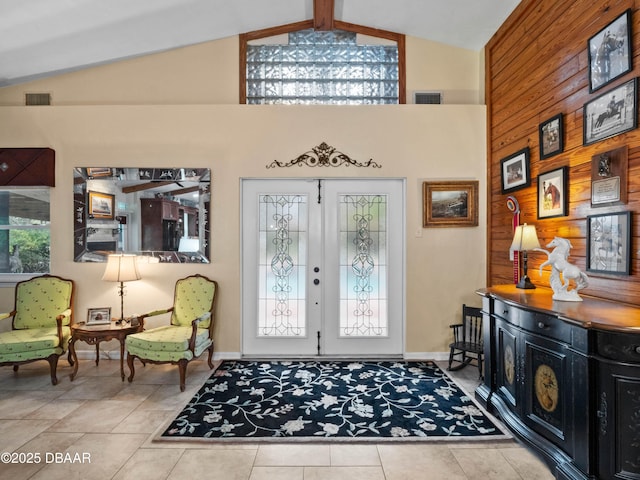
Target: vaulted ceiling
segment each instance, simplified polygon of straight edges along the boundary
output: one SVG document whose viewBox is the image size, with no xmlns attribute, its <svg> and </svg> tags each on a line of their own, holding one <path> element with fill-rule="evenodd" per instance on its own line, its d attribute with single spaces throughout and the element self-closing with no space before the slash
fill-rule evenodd
<svg viewBox="0 0 640 480">
<path fill-rule="evenodd" d="M 255 30 L 297 22 L 314 18 L 314 0 L 0 0 L 0 87 L 86 67 L 227 37 Z M 336 20 L 395 32 L 467 49 L 479 51 L 518 4 L 520 0 L 315 0 L 325 5 L 333 3 L 333 13 Z"/>
</svg>

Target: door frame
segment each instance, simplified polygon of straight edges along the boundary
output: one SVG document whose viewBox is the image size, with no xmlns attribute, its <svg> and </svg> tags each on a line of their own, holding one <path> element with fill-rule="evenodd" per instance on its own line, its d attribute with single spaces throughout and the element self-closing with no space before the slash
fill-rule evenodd
<svg viewBox="0 0 640 480">
<path fill-rule="evenodd" d="M 406 353 L 406 275 L 407 241 L 406 227 L 407 203 L 406 196 L 407 190 L 406 185 L 407 177 L 240 177 L 240 298 L 240 357 L 245 358 L 264 358 L 266 354 L 249 354 L 245 352 L 244 321 L 245 309 L 243 302 L 245 295 L 245 287 L 244 276 L 245 263 L 243 255 L 246 240 L 244 233 L 244 184 L 248 181 L 297 181 L 318 182 L 318 180 L 327 181 L 347 181 L 351 180 L 358 181 L 399 181 L 401 185 L 401 194 L 399 199 L 402 215 L 400 232 L 394 232 L 399 236 L 398 240 L 401 250 L 401 259 L 400 272 L 398 276 L 401 284 L 401 292 L 398 300 L 401 304 L 399 309 L 401 317 L 400 322 L 400 337 L 401 351 L 396 354 L 375 354 L 375 358 L 404 358 Z M 299 355 L 285 354 L 269 354 L 269 358 L 323 358 L 327 359 L 339 357 L 328 355 L 313 355 L 303 354 Z M 372 358 L 371 354 L 353 353 L 355 354 L 341 354 L 339 358 Z M 361 340 L 366 341 L 366 337 Z"/>
</svg>

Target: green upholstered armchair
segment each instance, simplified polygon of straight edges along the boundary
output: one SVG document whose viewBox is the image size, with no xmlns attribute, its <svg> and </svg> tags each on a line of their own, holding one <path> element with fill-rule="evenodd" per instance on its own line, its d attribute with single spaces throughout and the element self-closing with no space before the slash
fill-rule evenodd
<svg viewBox="0 0 640 480">
<path fill-rule="evenodd" d="M 15 290 L 15 306 L 13 311 L 0 314 L 0 321 L 13 317 L 12 330 L 0 332 L 0 366 L 13 366 L 14 373 L 18 371 L 19 365 L 40 360 L 47 360 L 50 365 L 51 382 L 54 386 L 58 382 L 56 374 L 58 359 L 66 352 L 71 334 L 70 327 L 73 321 L 74 282 L 70 280 L 50 275 L 43 275 L 17 283 Z"/>
<path fill-rule="evenodd" d="M 185 391 L 186 366 L 191 360 L 200 356 L 207 349 L 209 367 L 213 368 L 212 357 L 214 348 L 213 339 L 213 331 L 215 316 L 215 309 L 218 287 L 217 282 L 200 275 L 194 275 L 176 281 L 173 307 L 150 312 L 141 316 L 140 319 L 143 323 L 145 318 L 171 312 L 170 324 L 126 336 L 127 363 L 130 370 L 129 383 L 135 376 L 134 359 L 138 358 L 143 364 L 150 363 L 162 364 L 167 363 L 178 365 L 180 377 L 180 390 Z"/>
</svg>

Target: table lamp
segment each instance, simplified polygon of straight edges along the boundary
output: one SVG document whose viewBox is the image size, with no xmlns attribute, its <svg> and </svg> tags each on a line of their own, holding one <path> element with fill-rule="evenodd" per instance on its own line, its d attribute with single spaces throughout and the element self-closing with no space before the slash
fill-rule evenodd
<svg viewBox="0 0 640 480">
<path fill-rule="evenodd" d="M 517 226 L 514 233 L 513 241 L 510 247 L 512 251 L 523 252 L 523 274 L 516 287 L 522 289 L 536 289 L 535 285 L 531 283 L 530 279 L 527 275 L 527 251 L 540 248 L 539 242 L 534 225 L 529 225 L 525 224 Z"/>
<path fill-rule="evenodd" d="M 121 309 L 121 316 L 115 323 L 119 325 L 124 322 L 124 309 L 123 305 L 124 289 L 123 283 L 142 279 L 137 268 L 136 255 L 118 254 L 113 254 L 108 256 L 108 260 L 102 280 L 115 282 L 119 282 L 118 293 L 120 297 Z"/>
</svg>

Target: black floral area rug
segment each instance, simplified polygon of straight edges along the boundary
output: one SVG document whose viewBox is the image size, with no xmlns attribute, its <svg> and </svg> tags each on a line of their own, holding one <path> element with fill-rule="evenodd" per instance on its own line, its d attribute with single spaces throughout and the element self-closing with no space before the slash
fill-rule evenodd
<svg viewBox="0 0 640 480">
<path fill-rule="evenodd" d="M 296 440 L 327 441 L 356 440 L 365 441 L 451 439 L 489 439 L 508 438 L 448 376 L 434 362 L 304 361 L 224 361 L 176 418 L 163 431 L 157 440 L 228 440 L 235 441 Z"/>
</svg>

